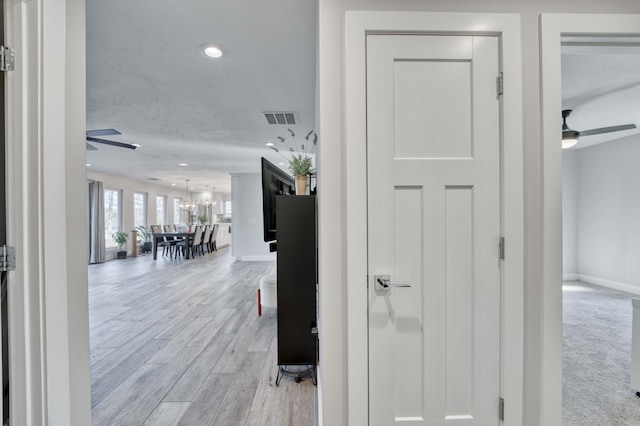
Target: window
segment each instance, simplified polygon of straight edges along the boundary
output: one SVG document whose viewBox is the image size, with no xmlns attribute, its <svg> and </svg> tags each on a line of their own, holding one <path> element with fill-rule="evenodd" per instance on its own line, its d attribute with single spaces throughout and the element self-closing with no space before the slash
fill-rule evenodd
<svg viewBox="0 0 640 426">
<path fill-rule="evenodd" d="M 112 234 L 121 230 L 121 205 L 120 200 L 121 192 L 117 190 L 104 189 L 104 216 L 105 238 L 105 248 L 114 248 L 118 245 L 113 241 Z"/>
<path fill-rule="evenodd" d="M 166 204 L 166 196 L 156 196 L 156 224 L 163 225 L 167 223 Z"/>
<path fill-rule="evenodd" d="M 180 198 L 174 198 L 174 215 L 173 224 L 177 225 L 181 223 L 181 217 L 180 202 Z"/>
<path fill-rule="evenodd" d="M 143 226 L 147 226 L 147 193 L 139 193 L 137 192 L 133 194 L 134 200 L 134 227 Z"/>
<path fill-rule="evenodd" d="M 224 216 L 227 217 L 231 217 L 232 213 L 232 202 L 230 201 L 225 201 L 224 208 Z"/>
</svg>

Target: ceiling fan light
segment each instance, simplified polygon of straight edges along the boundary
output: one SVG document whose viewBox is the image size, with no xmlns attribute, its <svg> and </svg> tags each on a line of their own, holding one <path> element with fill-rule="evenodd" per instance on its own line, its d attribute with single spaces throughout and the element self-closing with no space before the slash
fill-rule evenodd
<svg viewBox="0 0 640 426">
<path fill-rule="evenodd" d="M 562 149 L 566 149 L 572 147 L 577 143 L 580 136 L 580 132 L 569 128 L 564 122 L 563 124 L 562 139 Z M 565 118 L 567 117 L 562 117 Z"/>
</svg>

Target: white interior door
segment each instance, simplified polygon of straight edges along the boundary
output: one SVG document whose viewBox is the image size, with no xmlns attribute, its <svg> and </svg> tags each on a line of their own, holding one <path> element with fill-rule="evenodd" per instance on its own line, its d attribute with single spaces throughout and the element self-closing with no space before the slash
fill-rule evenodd
<svg viewBox="0 0 640 426">
<path fill-rule="evenodd" d="M 497 425 L 500 370 L 500 265 L 497 248 L 500 236 L 500 143 L 499 100 L 495 87 L 499 68 L 498 38 L 488 36 L 381 35 L 367 35 L 367 130 L 369 325 L 369 404 L 371 425 L 411 424 L 422 425 Z M 375 288 L 375 276 L 390 275 L 390 284 L 407 284 L 411 287 Z"/>
</svg>

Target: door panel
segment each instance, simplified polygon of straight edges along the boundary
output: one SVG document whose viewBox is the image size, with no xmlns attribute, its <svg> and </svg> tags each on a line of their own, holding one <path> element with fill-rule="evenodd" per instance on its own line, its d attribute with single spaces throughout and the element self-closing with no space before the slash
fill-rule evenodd
<svg viewBox="0 0 640 426">
<path fill-rule="evenodd" d="M 375 425 L 403 424 L 430 425 L 498 425 L 500 316 L 500 277 L 496 246 L 500 236 L 499 105 L 495 90 L 495 80 L 498 74 L 498 45 L 496 37 L 395 35 L 368 35 L 367 40 L 367 117 L 369 305 L 369 342 L 370 424 Z M 376 291 L 374 284 L 375 275 L 390 275 L 390 283 L 411 285 Z"/>
</svg>

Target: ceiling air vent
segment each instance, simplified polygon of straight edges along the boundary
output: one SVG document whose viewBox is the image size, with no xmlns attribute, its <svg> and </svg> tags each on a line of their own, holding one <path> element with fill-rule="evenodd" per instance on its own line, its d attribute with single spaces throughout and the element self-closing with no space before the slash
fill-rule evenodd
<svg viewBox="0 0 640 426">
<path fill-rule="evenodd" d="M 159 178 L 151 177 L 147 177 L 146 179 L 150 181 L 160 181 L 160 179 Z"/>
<path fill-rule="evenodd" d="M 296 125 L 295 114 L 292 112 L 264 112 L 265 117 L 268 123 L 274 125 Z"/>
</svg>

